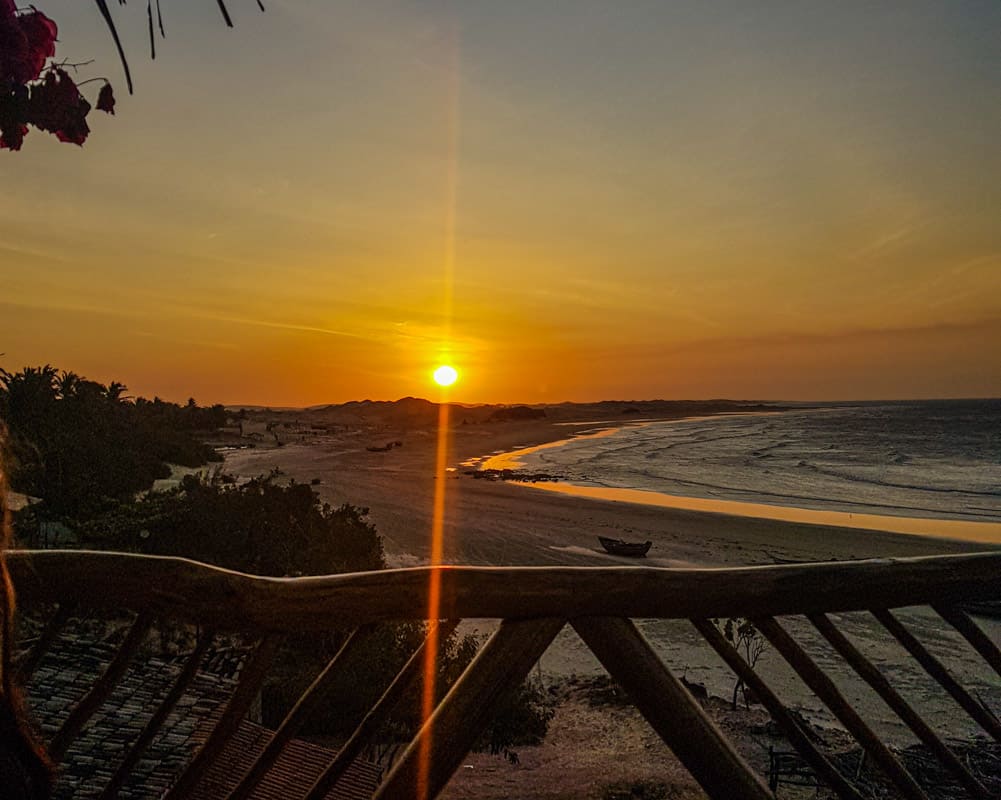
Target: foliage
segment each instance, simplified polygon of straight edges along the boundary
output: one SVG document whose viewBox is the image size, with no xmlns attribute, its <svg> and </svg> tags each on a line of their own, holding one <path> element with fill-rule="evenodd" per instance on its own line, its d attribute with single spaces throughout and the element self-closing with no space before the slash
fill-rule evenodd
<svg viewBox="0 0 1001 800">
<path fill-rule="evenodd" d="M 753 669 L 765 651 L 767 646 L 764 638 L 750 620 L 742 618 L 727 618 L 721 624 L 719 620 L 712 620 L 717 627 L 721 629 L 725 638 L 742 656 L 749 666 Z M 732 707 L 736 710 L 738 695 L 743 689 L 745 704 L 745 708 L 749 703 L 749 691 L 745 685 L 743 679 L 738 676 L 735 681 L 731 702 Z"/>
<path fill-rule="evenodd" d="M 181 556 L 248 573 L 275 576 L 297 576 L 380 569 L 385 566 L 381 539 L 365 517 L 367 510 L 345 504 L 336 508 L 322 502 L 309 485 L 294 482 L 278 483 L 278 472 L 239 484 L 218 473 L 211 476 L 187 475 L 176 489 L 150 492 L 135 501 L 119 503 L 85 523 L 78 532 L 87 545 L 149 554 Z"/>
<path fill-rule="evenodd" d="M 193 467 L 220 460 L 212 448 L 201 442 L 198 434 L 214 430 L 227 421 L 224 407 L 199 408 L 191 399 L 185 407 L 157 399 L 127 398 L 124 384 L 113 382 L 106 386 L 47 365 L 11 373 L 0 369 L 0 418 L 7 423 L 12 460 L 11 483 L 14 489 L 42 499 L 41 515 L 82 519 L 100 512 L 109 500 L 124 501 L 170 474 L 169 463 Z"/>
<path fill-rule="evenodd" d="M 61 141 L 82 145 L 90 133 L 86 118 L 92 107 L 65 68 L 65 63 L 46 63 L 55 56 L 58 29 L 55 22 L 32 6 L 19 11 L 13 0 L 0 0 L 0 149 L 19 150 L 30 125 L 53 134 Z M 97 97 L 97 109 L 113 114 L 115 102 L 110 84 L 102 78 L 103 85 Z"/>
<path fill-rule="evenodd" d="M 239 485 L 226 475 L 187 476 L 175 490 L 150 492 L 135 501 L 121 503 L 84 525 L 79 531 L 86 545 L 155 554 L 184 556 L 249 573 L 288 576 L 380 569 L 385 567 L 381 538 L 365 517 L 367 510 L 345 505 L 336 508 L 322 502 L 310 484 L 285 481 L 277 471 Z M 426 635 L 425 623 L 407 622 L 379 626 L 331 681 L 322 713 L 307 722 L 308 733 L 346 736 L 369 710 Z M 291 636 L 261 693 L 265 724 L 277 724 L 343 644 L 347 633 L 335 631 L 327 635 Z M 516 762 L 513 746 L 538 743 L 544 736 L 553 711 L 542 689 L 527 683 L 502 700 L 499 711 L 478 746 Z M 460 636 L 454 632 L 439 643 L 437 698 L 442 697 L 477 653 L 479 642 L 474 635 Z M 420 691 L 415 685 L 401 702 L 380 734 L 385 742 L 410 739 L 420 723 Z"/>
</svg>

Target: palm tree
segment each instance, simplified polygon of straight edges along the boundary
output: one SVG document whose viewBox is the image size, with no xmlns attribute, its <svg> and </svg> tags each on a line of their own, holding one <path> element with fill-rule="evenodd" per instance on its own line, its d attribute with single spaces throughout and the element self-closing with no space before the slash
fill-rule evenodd
<svg viewBox="0 0 1001 800">
<path fill-rule="evenodd" d="M 111 381 L 107 386 L 104 392 L 106 399 L 114 403 L 120 402 L 126 400 L 132 399 L 131 396 L 123 395 L 127 390 L 127 386 L 117 381 Z"/>
<path fill-rule="evenodd" d="M 107 0 L 95 0 L 98 9 L 112 37 L 118 52 L 124 71 L 129 93 L 133 93 L 133 83 L 129 66 L 119 35 L 108 5 Z M 159 0 L 147 0 L 147 11 L 149 38 L 152 53 L 155 58 L 154 8 L 158 27 L 161 38 L 165 35 L 160 10 Z M 227 27 L 234 27 L 224 0 L 215 0 Z M 264 11 L 262 0 L 256 0 L 257 5 L 262 12 Z"/>
</svg>

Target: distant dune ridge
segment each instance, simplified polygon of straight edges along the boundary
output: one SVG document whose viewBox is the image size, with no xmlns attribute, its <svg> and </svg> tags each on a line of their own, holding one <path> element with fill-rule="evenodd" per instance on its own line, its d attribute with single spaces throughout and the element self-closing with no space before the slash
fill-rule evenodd
<svg viewBox="0 0 1001 800">
<path fill-rule="evenodd" d="M 553 422 L 602 419 L 617 420 L 641 416 L 653 418 L 675 418 L 685 416 L 720 413 L 771 410 L 782 410 L 785 406 L 779 404 L 722 399 L 701 401 L 685 400 L 610 400 L 591 403 L 566 402 L 555 404 L 477 404 L 449 403 L 452 424 L 518 421 L 544 418 Z M 267 413 L 282 417 L 292 416 L 301 421 L 316 424 L 395 426 L 411 428 L 423 428 L 437 425 L 440 404 L 423 398 L 406 397 L 395 401 L 378 401 L 366 400 L 296 409 L 265 409 L 258 406 L 228 405 L 227 410 L 237 411 L 242 408 L 253 414 Z"/>
</svg>

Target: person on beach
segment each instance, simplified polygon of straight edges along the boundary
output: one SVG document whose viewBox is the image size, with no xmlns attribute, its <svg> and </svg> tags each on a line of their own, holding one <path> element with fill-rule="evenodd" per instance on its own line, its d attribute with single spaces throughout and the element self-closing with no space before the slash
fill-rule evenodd
<svg viewBox="0 0 1001 800">
<path fill-rule="evenodd" d="M 4 431 L 0 426 L 0 796 L 5 800 L 45 800 L 51 796 L 54 775 L 52 766 L 30 726 L 12 663 L 13 645 L 14 592 L 4 557 L 10 542 L 10 520 L 7 502 L 7 485 L 4 454 Z"/>
</svg>

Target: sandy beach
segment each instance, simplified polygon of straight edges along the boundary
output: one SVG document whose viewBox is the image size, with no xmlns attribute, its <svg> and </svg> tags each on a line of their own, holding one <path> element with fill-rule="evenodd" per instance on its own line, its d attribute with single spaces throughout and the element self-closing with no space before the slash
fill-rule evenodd
<svg viewBox="0 0 1001 800">
<path fill-rule="evenodd" d="M 987 549 L 987 545 L 971 542 L 712 513 L 572 496 L 499 481 L 473 479 L 462 462 L 566 438 L 575 431 L 595 431 L 610 424 L 597 418 L 570 425 L 550 420 L 454 426 L 450 440 L 447 474 L 444 558 L 446 563 L 480 565 L 569 565 L 596 566 L 636 563 L 606 554 L 598 545 L 597 535 L 654 543 L 644 566 L 773 564 L 777 560 L 817 560 L 934 555 Z M 565 630 L 542 659 L 538 675 L 561 699 L 545 745 L 523 749 L 518 767 L 484 754 L 473 754 L 451 783 L 445 797 L 602 797 L 612 784 L 661 779 L 677 785 L 676 798 L 700 795 L 634 709 L 595 710 L 580 694 L 566 691 L 567 681 L 595 680 L 603 671 L 576 636 Z M 297 481 L 321 480 L 315 488 L 326 502 L 365 506 L 384 540 L 389 566 L 414 566 L 428 562 L 437 437 L 432 429 L 352 429 L 304 441 L 227 452 L 225 470 L 243 476 L 264 474 L 276 468 Z M 645 621 L 638 624 L 675 672 L 705 685 L 712 695 L 727 696 L 733 684 L 728 672 L 684 621 Z M 930 719 L 964 737 L 972 733 L 940 694 L 923 685 L 904 655 L 860 615 L 842 615 L 841 623 L 862 649 L 900 684 L 915 688 Z M 832 720 L 775 653 L 767 653 L 759 668 L 771 685 L 815 722 L 829 726 Z M 961 656 L 955 664 L 958 674 L 995 703 L 1001 703 L 1001 686 L 976 657 Z M 910 737 L 862 688 L 845 680 L 842 691 L 865 708 L 875 709 L 882 735 L 904 746 Z M 826 669 L 836 661 L 806 622 L 789 620 L 789 629 L 809 646 Z M 760 762 L 763 739 L 746 735 L 750 723 L 744 718 L 730 724 L 747 757 Z M 962 651 L 958 637 L 935 629 L 935 651 Z M 930 631 L 931 611 L 916 610 L 903 618 Z M 494 623 L 474 620 L 465 629 L 489 632 Z M 403 443 L 382 453 L 366 449 L 391 441 Z"/>
<path fill-rule="evenodd" d="M 600 551 L 597 535 L 653 542 L 648 566 L 764 564 L 780 559 L 817 560 L 942 554 L 986 549 L 986 545 L 935 538 L 661 507 L 570 496 L 499 481 L 475 480 L 464 474 L 463 461 L 563 439 L 577 431 L 592 431 L 623 423 L 600 420 L 582 421 L 579 425 L 542 421 L 453 426 L 448 457 L 444 561 L 456 564 L 525 565 L 567 564 L 595 566 L 626 562 Z M 435 476 L 436 436 L 432 429 L 410 430 L 357 430 L 277 447 L 264 446 L 227 452 L 225 469 L 241 476 L 261 475 L 277 467 L 299 482 L 321 479 L 316 488 L 322 499 L 334 504 L 347 503 L 370 508 L 370 517 L 384 539 L 388 560 L 393 567 L 427 563 Z M 367 447 L 392 441 L 400 441 L 403 445 L 384 452 L 368 452 Z"/>
</svg>

